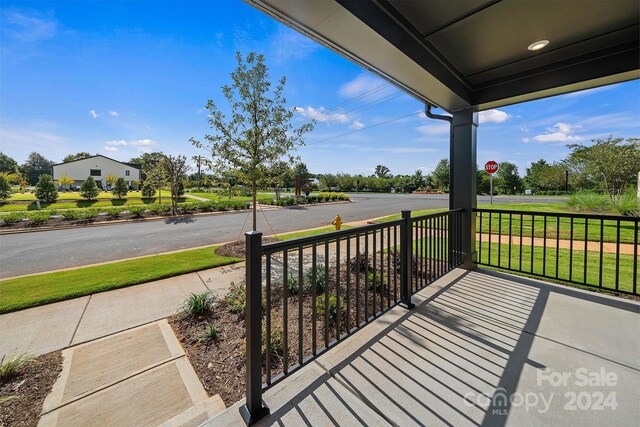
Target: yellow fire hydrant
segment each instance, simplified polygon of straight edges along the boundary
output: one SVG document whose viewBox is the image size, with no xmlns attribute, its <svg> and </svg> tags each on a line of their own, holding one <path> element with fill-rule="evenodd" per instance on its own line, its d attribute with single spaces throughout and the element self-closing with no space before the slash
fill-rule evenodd
<svg viewBox="0 0 640 427">
<path fill-rule="evenodd" d="M 332 225 L 334 225 L 336 230 L 340 230 L 341 229 L 342 221 L 340 215 L 336 215 L 332 223 Z"/>
</svg>

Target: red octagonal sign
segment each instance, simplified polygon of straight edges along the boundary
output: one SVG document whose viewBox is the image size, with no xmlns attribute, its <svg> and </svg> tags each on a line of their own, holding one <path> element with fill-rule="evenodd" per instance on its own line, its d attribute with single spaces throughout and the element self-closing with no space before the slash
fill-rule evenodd
<svg viewBox="0 0 640 427">
<path fill-rule="evenodd" d="M 492 160 L 490 161 L 488 161 L 485 165 L 485 171 L 490 174 L 493 174 L 497 172 L 499 167 L 497 162 L 496 162 Z"/>
</svg>

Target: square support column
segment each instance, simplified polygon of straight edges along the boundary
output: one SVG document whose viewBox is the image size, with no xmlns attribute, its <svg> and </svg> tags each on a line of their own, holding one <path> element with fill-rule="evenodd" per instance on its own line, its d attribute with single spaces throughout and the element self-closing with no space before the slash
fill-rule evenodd
<svg viewBox="0 0 640 427">
<path fill-rule="evenodd" d="M 475 268 L 476 252 L 476 223 L 474 210 L 477 206 L 476 180 L 477 160 L 476 141 L 477 137 L 478 113 L 470 109 L 453 112 L 450 148 L 450 209 L 464 208 L 462 225 L 461 248 L 463 263 L 461 267 L 470 270 Z"/>
</svg>

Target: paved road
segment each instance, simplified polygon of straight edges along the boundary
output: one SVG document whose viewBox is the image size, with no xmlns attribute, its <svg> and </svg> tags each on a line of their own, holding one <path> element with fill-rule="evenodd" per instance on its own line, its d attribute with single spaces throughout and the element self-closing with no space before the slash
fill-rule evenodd
<svg viewBox="0 0 640 427">
<path fill-rule="evenodd" d="M 77 266 L 212 244 L 233 240 L 241 236 L 241 228 L 245 223 L 245 231 L 250 227 L 250 213 L 242 212 L 200 217 L 172 219 L 139 223 L 126 223 L 103 226 L 7 235 L 0 235 L 0 278 Z M 353 203 L 267 210 L 263 215 L 259 214 L 258 228 L 268 234 L 272 234 L 268 222 L 276 233 L 328 225 L 337 213 L 345 222 L 361 220 L 398 213 L 405 208 L 413 210 L 448 207 L 448 195 L 353 194 Z M 559 202 L 559 198 L 494 197 L 494 203 L 525 202 Z M 478 203 L 488 203 L 488 197 L 480 196 Z"/>
</svg>

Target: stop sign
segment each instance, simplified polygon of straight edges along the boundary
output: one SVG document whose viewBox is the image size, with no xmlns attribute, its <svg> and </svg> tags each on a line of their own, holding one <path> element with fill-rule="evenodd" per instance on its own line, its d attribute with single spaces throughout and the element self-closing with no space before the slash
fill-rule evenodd
<svg viewBox="0 0 640 427">
<path fill-rule="evenodd" d="M 488 161 L 485 165 L 485 171 L 490 174 L 493 174 L 498 171 L 499 165 L 498 167 L 498 163 L 492 160 L 490 161 Z"/>
</svg>

